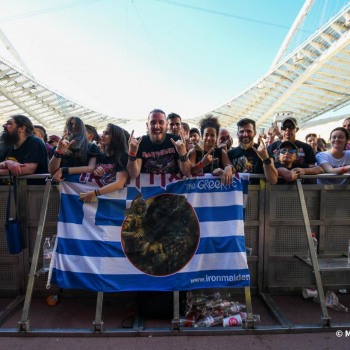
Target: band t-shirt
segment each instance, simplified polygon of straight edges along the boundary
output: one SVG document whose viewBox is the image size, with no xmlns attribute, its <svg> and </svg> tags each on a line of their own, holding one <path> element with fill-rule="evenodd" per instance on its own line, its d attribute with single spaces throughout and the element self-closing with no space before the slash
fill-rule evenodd
<svg viewBox="0 0 350 350">
<path fill-rule="evenodd" d="M 239 172 L 245 172 L 257 174 L 264 174 L 263 164 L 261 160 L 257 154 L 252 148 L 244 149 L 239 146 L 231 149 L 227 153 L 230 160 L 235 167 Z M 260 146 L 257 144 L 252 145 L 256 148 Z"/>
<path fill-rule="evenodd" d="M 233 165 L 238 172 L 247 173 L 260 174 L 264 174 L 264 170 L 262 161 L 257 154 L 252 148 L 244 149 L 239 146 L 228 151 L 228 156 Z M 259 179 L 250 179 L 250 184 L 259 184 Z M 256 148 L 260 146 L 257 144 L 252 145 Z"/>
<path fill-rule="evenodd" d="M 302 164 L 315 165 L 316 161 L 315 155 L 310 145 L 301 141 L 297 140 L 293 141 L 293 143 L 297 146 L 298 150 L 298 156 L 296 161 L 294 162 L 297 164 Z M 270 157 L 274 157 L 276 163 L 278 161 L 279 155 L 279 146 L 280 146 L 282 142 L 280 141 L 276 141 L 269 145 L 267 149 L 269 153 Z"/>
<path fill-rule="evenodd" d="M 104 153 L 98 153 L 96 164 L 96 168 L 102 167 L 105 173 L 105 175 L 101 178 L 94 176 L 95 178 L 100 180 L 103 186 L 107 185 L 107 184 L 115 182 L 117 172 L 123 171 L 127 171 L 126 169 L 128 158 L 127 153 L 121 154 L 117 162 L 116 163 L 115 155 L 109 156 Z"/>
<path fill-rule="evenodd" d="M 167 134 L 163 142 L 158 144 L 151 142 L 149 135 L 142 136 L 142 141 L 139 146 L 138 152 L 136 157 L 142 159 L 141 173 L 151 173 L 155 174 L 170 173 L 174 173 L 176 174 L 180 172 L 178 165 L 179 156 L 174 145 L 172 143 L 170 139 L 171 138 L 175 141 L 180 140 L 179 136 Z"/>
</svg>

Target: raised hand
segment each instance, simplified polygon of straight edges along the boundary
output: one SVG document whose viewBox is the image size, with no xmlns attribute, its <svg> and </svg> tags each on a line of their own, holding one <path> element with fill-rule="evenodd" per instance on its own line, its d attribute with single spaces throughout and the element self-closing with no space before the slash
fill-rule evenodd
<svg viewBox="0 0 350 350">
<path fill-rule="evenodd" d="M 261 138 L 260 143 L 258 148 L 254 148 L 256 147 L 252 146 L 253 151 L 254 150 L 261 160 L 264 160 L 270 157 L 269 156 L 266 146 L 266 145 L 263 139 L 262 140 Z"/>
<path fill-rule="evenodd" d="M 224 141 L 218 145 L 218 148 L 225 150 L 226 153 L 228 150 L 228 145 L 230 141 L 231 140 L 226 140 Z"/>
<path fill-rule="evenodd" d="M 185 156 L 187 152 L 186 141 L 182 130 L 180 130 L 180 139 L 175 142 L 173 139 L 174 138 L 170 138 L 171 141 L 175 147 L 177 152 L 180 156 Z"/>
<path fill-rule="evenodd" d="M 66 138 L 68 135 L 68 133 L 65 133 L 59 141 L 56 150 L 61 153 L 66 153 L 68 149 L 75 141 L 74 139 L 70 141 L 69 142 Z"/>
<path fill-rule="evenodd" d="M 134 138 L 134 130 L 132 130 L 132 132 L 128 141 L 129 149 L 129 154 L 134 154 L 136 155 L 140 144 L 142 140 L 142 137 L 141 137 L 137 140 L 138 139 Z"/>
<path fill-rule="evenodd" d="M 203 166 L 206 166 L 212 163 L 216 160 L 218 159 L 216 158 L 214 158 L 213 154 L 212 154 L 214 150 L 214 148 L 211 148 L 202 159 L 201 162 Z"/>
</svg>

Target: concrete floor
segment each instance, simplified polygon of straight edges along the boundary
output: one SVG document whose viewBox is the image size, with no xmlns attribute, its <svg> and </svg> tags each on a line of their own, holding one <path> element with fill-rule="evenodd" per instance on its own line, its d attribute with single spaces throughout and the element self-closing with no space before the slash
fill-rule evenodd
<svg viewBox="0 0 350 350">
<path fill-rule="evenodd" d="M 21 319 L 22 311 L 21 307 L 14 311 L 0 326 L 0 349 L 39 349 L 43 346 L 51 350 L 60 349 L 116 349 L 131 350 L 164 349 L 168 350 L 177 349 L 274 349 L 350 349 L 350 314 L 328 309 L 331 320 L 331 328 L 321 329 L 320 324 L 320 306 L 310 299 L 306 300 L 299 295 L 287 296 L 273 296 L 273 300 L 291 325 L 293 329 L 284 329 L 260 297 L 253 296 L 253 312 L 261 315 L 261 322 L 256 326 L 256 330 L 232 329 L 220 327 L 197 330 L 191 328 L 175 331 L 171 331 L 171 319 L 158 319 L 146 318 L 142 323 L 143 329 L 123 328 L 123 325 L 133 327 L 133 322 L 122 322 L 127 318 L 129 305 L 133 300 L 134 294 L 123 293 L 117 296 L 105 296 L 102 315 L 105 333 L 101 334 L 93 332 L 93 323 L 95 316 L 96 299 L 89 297 L 69 297 L 63 296 L 58 304 L 53 307 L 46 304 L 45 297 L 33 297 L 29 317 L 31 332 L 23 333 L 18 333 L 18 323 Z M 339 296 L 340 302 L 346 306 L 350 307 L 350 294 Z M 4 309 L 11 299 L 0 298 L 0 310 Z"/>
<path fill-rule="evenodd" d="M 56 350 L 84 349 L 88 350 L 97 349 L 101 350 L 110 349 L 135 350 L 191 350 L 198 349 L 202 350 L 231 349 L 250 349 L 286 349 L 331 350 L 335 349 L 340 350 L 348 350 L 350 347 L 350 337 L 346 338 L 344 337 L 339 338 L 333 333 L 326 333 L 280 334 L 225 336 L 177 336 L 155 337 L 117 337 L 101 338 L 91 337 L 87 338 L 77 337 L 0 337 L 1 349 L 22 350 L 36 350 L 45 347 L 45 349 Z"/>
</svg>

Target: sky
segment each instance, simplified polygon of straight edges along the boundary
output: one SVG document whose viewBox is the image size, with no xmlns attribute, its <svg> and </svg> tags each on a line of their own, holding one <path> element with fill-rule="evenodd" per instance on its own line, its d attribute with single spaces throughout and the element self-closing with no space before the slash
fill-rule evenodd
<svg viewBox="0 0 350 350">
<path fill-rule="evenodd" d="M 80 104 L 105 114 L 137 121 L 145 121 L 149 111 L 155 108 L 162 108 L 166 113 L 177 112 L 185 120 L 208 112 L 240 93 L 266 73 L 305 0 L 58 0 L 1 0 L 0 27 L 20 55 L 32 74 L 40 81 Z M 343 0 L 316 0 L 313 10 L 295 38 L 291 49 L 299 45 L 328 18 L 348 2 Z M 6 56 L 5 51 L 0 51 L 0 56 Z"/>
</svg>

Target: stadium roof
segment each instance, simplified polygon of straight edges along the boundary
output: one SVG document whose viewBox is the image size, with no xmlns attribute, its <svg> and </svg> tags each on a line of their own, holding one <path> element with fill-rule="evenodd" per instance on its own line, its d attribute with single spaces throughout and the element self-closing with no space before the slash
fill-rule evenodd
<svg viewBox="0 0 350 350">
<path fill-rule="evenodd" d="M 281 61 L 261 78 L 242 93 L 206 114 L 211 114 L 220 118 L 221 126 L 235 131 L 237 121 L 243 118 L 250 118 L 256 121 L 258 127 L 269 127 L 277 115 L 277 121 L 292 112 L 302 125 L 328 111 L 340 108 L 346 105 L 350 102 L 350 8 L 349 4 L 325 24 L 319 30 L 300 46 Z M 196 122 L 199 118 L 195 118 L 189 121 Z"/>
<path fill-rule="evenodd" d="M 243 92 L 205 115 L 211 114 L 219 117 L 222 126 L 234 131 L 238 120 L 245 117 L 254 119 L 259 127 L 267 127 L 276 119 L 282 118 L 287 113 L 293 113 L 302 125 L 328 111 L 340 108 L 350 103 L 350 3 L 332 18 L 305 42 L 281 61 L 260 79 Z M 119 125 L 124 125 L 130 121 L 126 119 L 100 113 L 82 105 L 58 92 L 36 79 L 24 69 L 4 58 L 0 58 L 0 122 L 4 122 L 9 115 L 18 114 L 29 115 L 34 124 L 40 124 L 51 130 L 63 130 L 65 121 L 69 116 L 79 116 L 85 123 L 93 125 L 100 131 L 108 123 L 115 123 Z M 196 124 L 203 115 L 185 121 Z"/>
<path fill-rule="evenodd" d="M 66 119 L 71 116 L 79 116 L 85 123 L 93 125 L 99 129 L 103 128 L 107 123 L 111 122 L 119 124 L 127 120 L 102 114 L 92 110 L 76 102 L 42 83 L 38 81 L 32 76 L 24 71 L 19 67 L 5 59 L 0 57 L 0 117 L 2 123 L 9 115 L 20 114 L 24 114 L 29 116 L 34 124 L 40 124 L 47 128 L 54 130 L 63 130 Z"/>
</svg>

